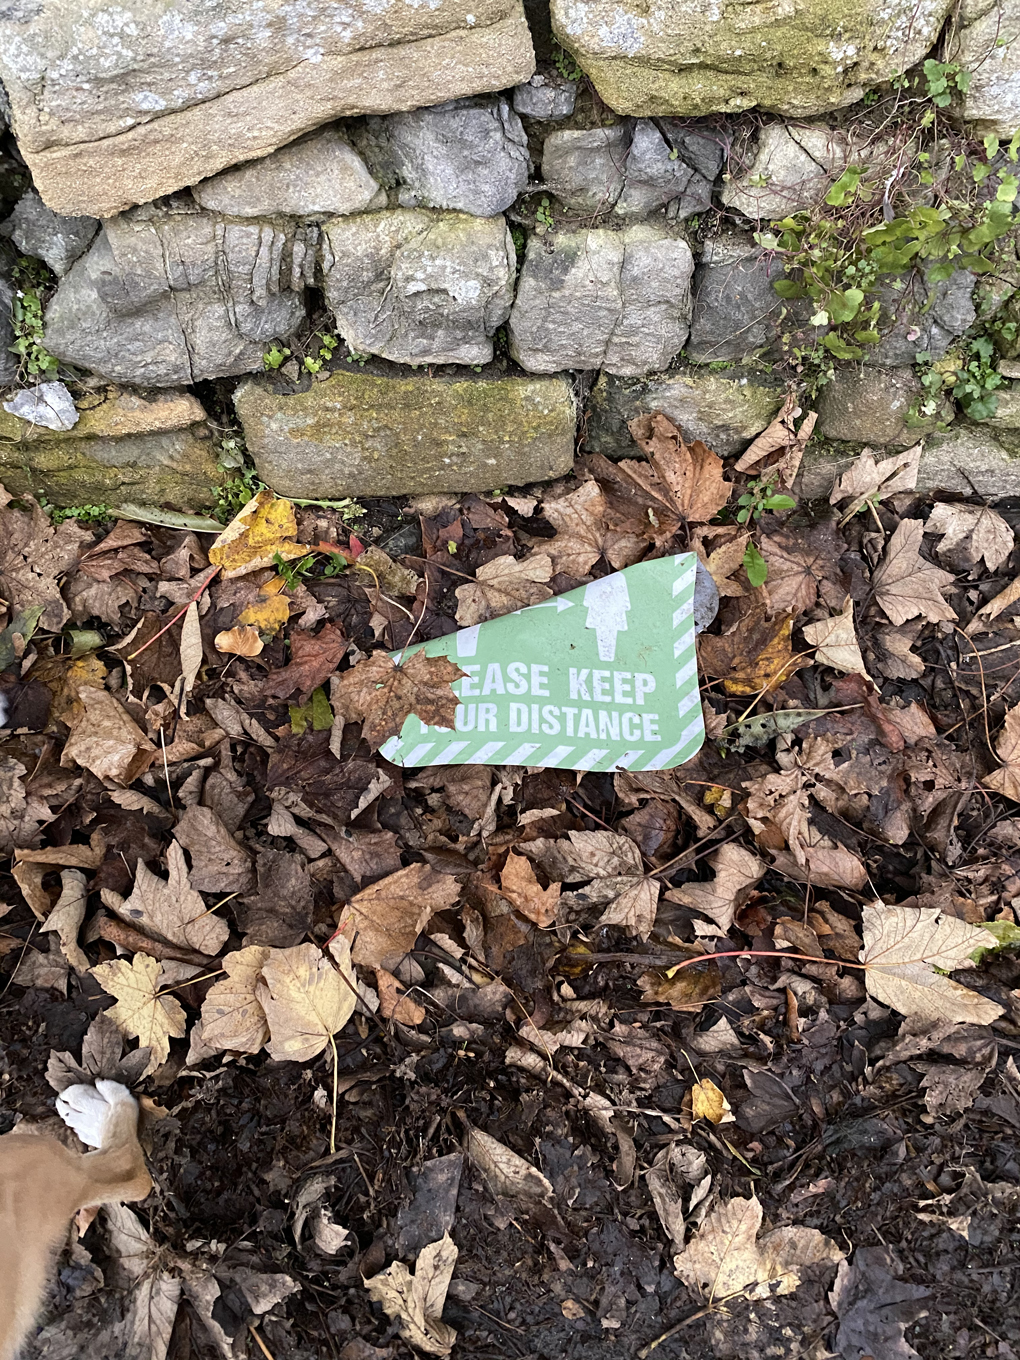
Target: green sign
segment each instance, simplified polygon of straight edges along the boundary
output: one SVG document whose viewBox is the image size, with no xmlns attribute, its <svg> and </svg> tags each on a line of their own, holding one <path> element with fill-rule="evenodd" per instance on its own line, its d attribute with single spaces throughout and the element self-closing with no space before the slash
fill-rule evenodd
<svg viewBox="0 0 1020 1360">
<path fill-rule="evenodd" d="M 491 764 L 565 768 L 582 771 L 649 770 L 672 768 L 690 759 L 702 745 L 704 733 L 696 663 L 694 605 L 697 556 L 688 553 L 639 564 L 533 606 L 426 643 L 422 648 L 428 656 L 448 655 L 467 675 L 452 686 L 459 697 L 455 730 L 426 725 L 413 714 L 380 752 L 399 767 L 447 764 Z"/>
</svg>

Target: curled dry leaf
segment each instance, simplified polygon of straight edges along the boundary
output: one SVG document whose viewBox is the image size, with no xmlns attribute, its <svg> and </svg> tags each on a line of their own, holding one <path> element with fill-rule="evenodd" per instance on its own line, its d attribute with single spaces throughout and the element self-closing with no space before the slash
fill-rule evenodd
<svg viewBox="0 0 1020 1360">
<path fill-rule="evenodd" d="M 864 947 L 859 958 L 866 964 L 865 981 L 868 992 L 880 1002 L 906 1015 L 932 1020 L 988 1024 L 1004 1013 L 1002 1007 L 946 976 L 942 973 L 975 967 L 972 955 L 977 948 L 987 948 L 988 932 L 957 918 L 944 916 L 936 909 L 875 904 L 863 908 Z"/>
<path fill-rule="evenodd" d="M 365 888 L 351 899 L 342 926 L 345 937 L 353 941 L 353 959 L 356 964 L 392 971 L 413 947 L 417 937 L 435 912 L 451 907 L 460 895 L 460 888 L 452 876 L 437 872 L 428 865 L 419 861 Z"/>
<path fill-rule="evenodd" d="M 294 543 L 297 531 L 293 504 L 287 500 L 276 497 L 272 491 L 264 488 L 246 504 L 216 539 L 208 551 L 209 562 L 212 566 L 221 568 L 223 578 L 228 579 L 272 566 L 276 555 L 288 560 L 300 557 L 311 551 L 308 546 Z"/>
<path fill-rule="evenodd" d="M 853 615 L 853 602 L 848 596 L 844 603 L 842 612 L 825 619 L 804 626 L 803 631 L 806 641 L 816 648 L 815 661 L 845 673 L 856 672 L 867 675 L 857 638 Z"/>
<path fill-rule="evenodd" d="M 727 503 L 734 485 L 723 478 L 723 460 L 698 439 L 686 444 L 680 429 L 660 411 L 649 415 L 640 415 L 629 423 L 629 429 L 635 440 L 648 455 L 655 472 L 668 489 L 681 516 L 690 523 L 705 523 L 714 518 Z"/>
<path fill-rule="evenodd" d="M 89 969 L 89 961 L 78 943 L 78 933 L 85 916 L 87 893 L 85 875 L 76 869 L 66 869 L 61 872 L 61 893 L 41 929 L 48 932 L 55 932 L 68 962 L 80 975 Z"/>
<path fill-rule="evenodd" d="M 214 643 L 217 650 L 223 653 L 251 657 L 261 654 L 264 645 L 257 628 L 250 625 L 239 625 L 228 630 L 222 631 L 215 636 Z"/>
<path fill-rule="evenodd" d="M 831 506 L 849 500 L 850 503 L 843 513 L 841 523 L 848 522 L 870 499 L 879 502 L 896 492 L 911 491 L 916 487 L 922 444 L 876 463 L 874 451 L 869 448 L 864 449 L 855 463 L 838 479 L 830 496 Z"/>
<path fill-rule="evenodd" d="M 955 581 L 954 575 L 923 560 L 920 555 L 924 527 L 920 520 L 904 520 L 898 525 L 872 578 L 876 600 L 893 624 L 902 624 L 918 616 L 929 622 L 956 621 L 957 615 L 942 597 L 941 592 Z"/>
<path fill-rule="evenodd" d="M 523 915 L 541 928 L 546 928 L 555 923 L 561 890 L 560 884 L 554 883 L 544 890 L 540 885 L 531 863 L 525 856 L 515 854 L 511 849 L 500 877 L 500 888 L 502 895 Z"/>
<path fill-rule="evenodd" d="M 809 412 L 797 431 L 795 421 L 802 413 L 793 393 L 788 393 L 781 410 L 766 429 L 752 443 L 735 465 L 736 470 L 742 472 L 749 471 L 771 455 L 778 454 L 768 467 L 778 472 L 777 482 L 788 488 L 793 486 L 806 446 L 817 420 L 817 412 Z"/>
<path fill-rule="evenodd" d="M 264 946 L 249 946 L 227 954 L 223 959 L 223 969 L 227 976 L 210 988 L 203 1003 L 201 1014 L 202 1040 L 209 1049 L 216 1051 L 226 1050 L 247 1053 L 257 1053 L 270 1037 L 264 1009 L 256 994 L 256 984 L 272 951 Z"/>
<path fill-rule="evenodd" d="M 935 506 L 925 526 L 925 533 L 943 536 L 937 552 L 951 566 L 975 566 L 983 559 L 989 572 L 995 573 L 1009 556 L 1014 546 L 1014 535 L 1012 529 L 999 513 L 989 507 L 960 504 L 940 503 Z"/>
<path fill-rule="evenodd" d="M 139 1040 L 141 1046 L 151 1049 L 151 1058 L 143 1076 L 153 1071 L 168 1058 L 170 1038 L 183 1038 L 187 1029 L 185 1013 L 179 1001 L 171 995 L 159 995 L 162 986 L 167 985 L 160 962 L 140 952 L 131 960 L 117 959 L 94 967 L 91 972 L 104 991 L 116 998 L 116 1004 L 107 1013 L 123 1034 Z"/>
<path fill-rule="evenodd" d="M 447 1356 L 458 1338 L 456 1331 L 440 1319 L 459 1251 L 447 1232 L 441 1239 L 424 1247 L 418 1255 L 414 1277 L 402 1262 L 396 1261 L 384 1270 L 364 1281 L 365 1287 L 373 1301 L 380 1303 L 387 1315 L 398 1322 L 401 1334 L 411 1346 L 429 1355 Z"/>
<path fill-rule="evenodd" d="M 996 753 L 1002 764 L 1000 768 L 993 771 L 982 779 L 982 783 L 987 787 L 1015 801 L 1020 803 L 1020 704 L 1007 712 L 1002 730 L 996 742 Z"/>
<path fill-rule="evenodd" d="M 466 1154 L 482 1173 L 491 1192 L 496 1196 L 518 1200 L 524 1203 L 532 1204 L 553 1201 L 553 1187 L 546 1177 L 527 1161 L 490 1135 L 472 1127 L 468 1129 L 465 1144 Z"/>
<path fill-rule="evenodd" d="M 104 689 L 82 686 L 77 690 L 82 707 L 65 744 L 60 761 L 62 767 L 67 768 L 77 765 L 89 770 L 101 780 L 127 786 L 147 770 L 157 756 L 157 750 L 113 695 Z"/>
<path fill-rule="evenodd" d="M 521 560 L 505 554 L 478 567 L 475 580 L 457 588 L 457 622 L 463 626 L 470 626 L 517 611 L 549 598 L 553 593 L 548 585 L 553 569 L 549 554 L 541 551 Z"/>
<path fill-rule="evenodd" d="M 317 1056 L 329 1043 L 332 1036 L 346 1024 L 355 1010 L 358 994 L 346 941 L 334 939 L 333 956 L 338 959 L 339 971 L 316 945 L 308 943 L 285 949 L 270 950 L 262 971 L 265 990 L 259 995 L 270 1032 L 268 1051 L 274 1059 L 302 1062 Z"/>
<path fill-rule="evenodd" d="M 422 1023 L 427 1015 L 425 1009 L 405 993 L 402 985 L 394 975 L 384 969 L 375 969 L 376 984 L 379 997 L 379 1009 L 384 1019 L 393 1019 L 405 1025 L 416 1026 Z"/>
<path fill-rule="evenodd" d="M 430 657 L 420 650 L 398 664 L 382 651 L 376 651 L 332 682 L 331 697 L 336 715 L 346 721 L 362 722 L 364 739 L 375 749 L 400 731 L 409 714 L 415 714 L 424 724 L 453 728 L 459 699 L 452 691 L 451 684 L 465 673 L 445 656 Z"/>
<path fill-rule="evenodd" d="M 753 888 L 764 875 L 766 866 L 756 855 L 734 842 L 729 842 L 713 852 L 708 861 L 715 875 L 713 880 L 703 883 L 689 883 L 666 893 L 667 900 L 678 902 L 706 915 L 717 925 L 721 934 L 727 933 L 732 926 L 736 912 L 746 903 Z"/>
</svg>

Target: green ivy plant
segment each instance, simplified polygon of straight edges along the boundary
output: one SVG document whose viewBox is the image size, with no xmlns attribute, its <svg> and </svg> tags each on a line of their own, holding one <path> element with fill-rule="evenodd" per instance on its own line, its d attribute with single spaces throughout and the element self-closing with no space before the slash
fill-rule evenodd
<svg viewBox="0 0 1020 1360">
<path fill-rule="evenodd" d="M 58 375 L 59 361 L 46 350 L 44 342 L 44 295 L 53 284 L 52 274 L 40 260 L 20 256 L 13 268 L 14 294 L 10 315 L 16 339 L 9 349 L 19 357 L 19 376 L 23 379 L 52 379 Z"/>
<path fill-rule="evenodd" d="M 794 498 L 784 493 L 776 492 L 773 488 L 774 476 L 767 475 L 751 481 L 736 502 L 735 520 L 740 524 L 756 523 L 764 512 L 794 509 L 797 503 Z M 743 557 L 743 563 L 750 585 L 755 588 L 762 586 L 768 578 L 767 564 L 754 542 L 749 539 Z"/>
<path fill-rule="evenodd" d="M 291 354 L 291 350 L 274 343 L 269 350 L 263 353 L 263 359 L 264 367 L 268 370 L 278 370 Z"/>
</svg>

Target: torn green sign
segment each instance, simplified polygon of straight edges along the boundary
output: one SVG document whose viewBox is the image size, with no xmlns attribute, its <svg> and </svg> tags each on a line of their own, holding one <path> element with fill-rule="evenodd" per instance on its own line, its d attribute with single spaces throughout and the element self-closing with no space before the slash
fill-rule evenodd
<svg viewBox="0 0 1020 1360">
<path fill-rule="evenodd" d="M 697 558 L 689 553 L 638 564 L 533 606 L 426 643 L 422 648 L 428 656 L 448 655 L 467 675 L 452 686 L 460 698 L 454 730 L 427 725 L 412 714 L 400 732 L 381 748 L 381 754 L 396 765 L 410 767 L 444 764 L 505 764 L 593 771 L 669 769 L 689 760 L 704 741 L 695 649 L 694 601 Z"/>
</svg>

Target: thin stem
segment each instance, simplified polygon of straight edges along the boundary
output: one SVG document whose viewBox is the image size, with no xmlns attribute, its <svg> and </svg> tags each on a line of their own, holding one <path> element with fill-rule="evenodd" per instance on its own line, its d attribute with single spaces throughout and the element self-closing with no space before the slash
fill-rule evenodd
<svg viewBox="0 0 1020 1360">
<path fill-rule="evenodd" d="M 335 1039 L 332 1032 L 329 1036 L 332 1053 L 333 1065 L 333 1082 L 331 1128 L 330 1133 L 330 1153 L 335 1155 L 336 1147 L 335 1140 L 337 1113 L 338 1091 L 338 1057 Z"/>
<path fill-rule="evenodd" d="M 192 603 L 197 601 L 220 569 L 219 565 L 209 569 L 208 573 L 202 580 L 198 589 L 195 593 L 163 628 L 146 641 L 143 645 L 127 657 L 128 662 L 132 661 L 143 652 L 174 625 L 187 611 Z"/>
<path fill-rule="evenodd" d="M 769 950 L 747 949 L 741 950 L 722 951 L 694 956 L 670 967 L 669 972 L 674 973 L 695 963 L 703 963 L 711 960 L 726 957 L 757 956 L 766 956 L 816 962 L 842 967 L 846 966 L 865 970 L 870 966 L 866 963 L 830 959 L 820 956 L 810 956 L 783 950 Z"/>
</svg>

